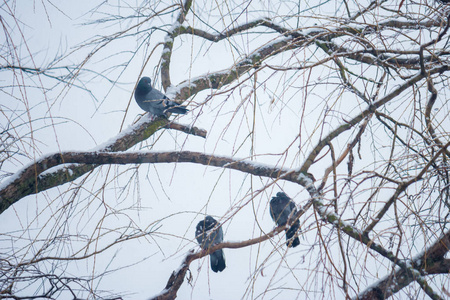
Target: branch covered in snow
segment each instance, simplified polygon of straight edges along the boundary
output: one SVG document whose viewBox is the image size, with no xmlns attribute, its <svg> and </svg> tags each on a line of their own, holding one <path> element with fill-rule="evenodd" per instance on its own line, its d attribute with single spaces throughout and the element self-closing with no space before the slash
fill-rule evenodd
<svg viewBox="0 0 450 300">
<path fill-rule="evenodd" d="M 420 254 L 411 260 L 412 263 L 410 267 L 411 271 L 416 270 L 421 270 L 421 273 L 429 275 L 434 274 L 448 274 L 450 271 L 450 260 L 444 259 L 450 248 L 450 230 L 447 233 L 430 247 Z M 408 272 L 403 269 L 398 269 L 398 270 L 387 276 L 376 283 L 370 286 L 364 291 L 358 295 L 357 299 L 368 299 L 386 299 L 410 284 L 412 282 L 417 279 L 416 276 L 409 276 L 415 272 Z"/>
<path fill-rule="evenodd" d="M 354 35 L 356 40 L 360 40 L 358 36 L 369 34 L 375 31 L 386 30 L 392 30 L 392 28 L 415 28 L 419 26 L 434 27 L 442 25 L 442 21 L 434 20 L 420 23 L 404 22 L 396 20 L 389 20 L 377 25 L 368 25 L 364 27 L 350 27 L 346 24 L 333 28 L 314 28 L 304 32 L 299 29 L 288 29 L 276 24 L 269 19 L 259 19 L 235 27 L 219 34 L 212 34 L 200 29 L 184 26 L 179 23 L 175 23 L 168 35 L 165 42 L 163 51 L 161 69 L 164 90 L 175 89 L 174 99 L 184 100 L 202 90 L 210 88 L 217 89 L 232 82 L 253 68 L 260 66 L 262 62 L 270 57 L 289 50 L 298 49 L 315 43 L 319 45 L 326 46 L 335 58 L 340 56 L 370 65 L 384 65 L 388 68 L 404 67 L 408 69 L 420 69 L 418 65 L 420 51 L 396 51 L 373 48 L 373 44 L 365 44 L 366 49 L 358 50 L 349 50 L 342 46 L 332 43 L 333 39 L 350 35 Z M 249 30 L 258 26 L 262 26 L 272 29 L 281 34 L 281 40 L 261 47 L 258 51 L 243 58 L 226 71 L 209 74 L 181 83 L 176 87 L 171 87 L 170 74 L 170 60 L 174 39 L 181 34 L 191 34 L 205 39 L 215 43 L 236 34 Z M 450 55 L 447 51 L 434 52 L 425 57 L 426 62 L 437 61 L 439 56 Z M 415 58 L 407 57 L 415 54 Z"/>
<path fill-rule="evenodd" d="M 325 204 L 320 191 L 316 189 L 312 181 L 303 174 L 299 175 L 300 184 L 306 187 L 311 196 L 314 207 L 322 219 L 357 241 L 359 241 L 389 260 L 396 265 L 400 267 L 400 271 L 396 272 L 395 283 L 392 282 L 393 277 L 389 276 L 376 285 L 369 288 L 357 299 L 384 299 L 396 293 L 413 281 L 415 281 L 421 286 L 425 293 L 433 299 L 440 299 L 425 280 L 425 276 L 431 272 L 436 273 L 448 273 L 449 269 L 449 264 L 443 260 L 450 248 L 450 231 L 418 257 L 413 259 L 400 259 L 396 254 L 377 243 L 368 236 L 367 231 L 363 232 L 351 224 L 344 221 L 332 208 Z M 439 155 L 450 145 L 450 142 L 435 155 Z M 416 181 L 422 175 L 419 173 L 418 177 L 409 181 L 405 186 L 409 183 Z M 424 170 L 429 167 L 430 163 Z"/>
<path fill-rule="evenodd" d="M 111 164 L 167 163 L 177 163 L 186 162 L 232 169 L 248 173 L 254 175 L 282 179 L 298 183 L 299 172 L 294 170 L 259 164 L 252 161 L 248 161 L 229 157 L 217 156 L 195 152 L 184 151 L 180 152 L 136 152 L 132 153 L 126 152 L 115 153 L 94 151 L 96 152 L 72 152 L 52 154 L 44 157 L 18 172 L 11 181 L 0 190 L 0 212 L 4 211 L 12 204 L 27 194 L 35 193 L 44 190 L 41 184 L 50 178 L 59 179 L 60 181 L 68 182 L 77 178 L 92 169 L 100 165 Z M 50 169 L 63 164 L 77 164 L 67 166 L 54 172 L 44 172 Z M 107 149 L 115 149 L 118 147 L 114 145 Z M 125 138 L 130 139 L 128 135 Z M 124 143 L 118 143 L 120 146 Z M 48 188 L 53 186 L 44 186 Z M 16 195 L 20 194 L 20 198 Z M 143 130 L 146 128 L 139 128 Z"/>
<path fill-rule="evenodd" d="M 51 154 L 43 157 L 20 170 L 15 174 L 1 183 L 0 188 L 0 213 L 25 196 L 38 193 L 51 188 L 74 180 L 106 162 L 93 158 L 97 155 L 106 154 L 105 152 L 109 152 L 124 151 L 145 140 L 162 128 L 168 128 L 182 131 L 188 134 L 204 137 L 206 137 L 206 132 L 205 130 L 172 122 L 164 118 L 159 118 L 152 121 L 148 116 L 144 116 L 140 121 L 126 129 L 114 138 L 97 148 L 95 152 L 90 152 L 91 156 L 84 156 L 79 153 L 70 154 L 62 153 Z M 53 172 L 43 172 L 59 165 L 64 165 L 64 168 L 59 168 Z"/>
<path fill-rule="evenodd" d="M 172 26 L 167 35 L 165 39 L 165 42 L 163 46 L 163 51 L 161 59 L 161 74 L 162 84 L 165 90 L 171 85 L 170 74 L 170 64 L 172 52 L 175 33 L 184 21 L 189 10 L 192 4 L 192 0 L 185 0 L 181 10 L 175 22 Z"/>
</svg>

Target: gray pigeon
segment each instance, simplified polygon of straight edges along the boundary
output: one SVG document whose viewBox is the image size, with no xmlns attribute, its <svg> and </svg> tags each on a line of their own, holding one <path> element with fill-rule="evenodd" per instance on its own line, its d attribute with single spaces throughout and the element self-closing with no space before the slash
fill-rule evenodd
<svg viewBox="0 0 450 300">
<path fill-rule="evenodd" d="M 270 204 L 270 212 L 271 218 L 275 221 L 278 226 L 283 226 L 288 222 L 289 218 L 293 218 L 297 213 L 297 209 L 294 201 L 289 198 L 284 192 L 278 192 L 275 197 L 272 197 Z M 286 231 L 286 245 L 289 247 L 297 247 L 300 243 L 299 238 L 295 235 L 299 229 L 300 225 L 298 218 Z M 295 237 L 292 241 L 291 239 L 295 236 Z"/>
<path fill-rule="evenodd" d="M 166 116 L 167 118 L 167 113 L 185 114 L 189 110 L 184 106 L 180 105 L 174 101 L 170 100 L 162 93 L 151 86 L 151 79 L 148 77 L 142 77 L 139 82 L 134 93 L 135 99 L 140 108 L 148 112 L 153 116 Z"/>
<path fill-rule="evenodd" d="M 210 247 L 220 243 L 223 241 L 223 231 L 221 226 L 214 218 L 210 216 L 206 216 L 204 220 L 199 222 L 196 227 L 196 231 L 195 235 L 198 242 L 203 249 L 207 249 Z M 220 272 L 224 270 L 226 266 L 225 263 L 224 254 L 222 249 L 220 249 L 210 254 L 210 260 L 211 268 L 215 273 Z"/>
</svg>

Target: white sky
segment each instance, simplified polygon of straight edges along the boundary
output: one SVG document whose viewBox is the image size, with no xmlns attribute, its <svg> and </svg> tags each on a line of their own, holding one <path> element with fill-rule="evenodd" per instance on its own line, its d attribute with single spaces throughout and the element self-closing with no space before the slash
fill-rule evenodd
<svg viewBox="0 0 450 300">
<path fill-rule="evenodd" d="M 29 248 L 27 238 L 44 239 L 57 233 L 74 234 L 73 241 L 51 249 L 50 254 L 64 256 L 104 246 L 122 235 L 155 230 L 149 237 L 127 241 L 94 258 L 69 264 L 62 270 L 60 264 L 46 265 L 47 271 L 80 276 L 89 276 L 111 270 L 116 270 L 90 283 L 96 289 L 125 294 L 125 299 L 143 299 L 159 293 L 164 287 L 172 271 L 177 269 L 189 249 L 199 249 L 194 239 L 195 225 L 208 213 L 224 222 L 225 240 L 240 241 L 259 236 L 273 229 L 274 224 L 269 215 L 268 202 L 281 188 L 301 206 L 309 196 L 306 191 L 291 183 L 250 176 L 240 172 L 182 163 L 174 164 L 100 167 L 91 175 L 81 190 L 76 190 L 82 179 L 36 195 L 26 197 L 2 214 L 1 232 L 15 232 L 22 240 L 0 239 L 0 247 L 18 249 L 31 255 L 40 249 L 42 241 Z M 252 146 L 249 133 L 255 123 L 254 151 L 256 163 L 298 168 L 320 138 L 332 128 L 360 112 L 362 101 L 349 92 L 341 96 L 336 88 L 337 77 L 327 78 L 333 71 L 324 67 L 312 72 L 273 72 L 268 69 L 258 74 L 257 105 L 254 116 L 251 102 L 253 81 L 244 82 L 234 92 L 214 96 L 207 104 L 202 104 L 214 91 L 204 91 L 186 102 L 192 112 L 175 118 L 179 122 L 208 130 L 207 140 L 170 130 L 162 131 L 131 150 L 160 151 L 190 150 L 240 158 L 250 158 Z M 42 155 L 59 151 L 88 151 L 116 136 L 123 122 L 125 128 L 133 124 L 142 112 L 132 98 L 132 92 L 146 58 L 157 44 L 164 41 L 165 33 L 157 29 L 144 44 L 145 33 L 114 41 L 99 50 L 85 66 L 90 71 L 79 76 L 93 95 L 77 87 L 65 88 L 60 84 L 43 94 L 37 77 L 24 79 L 27 89 L 10 88 L 9 93 L 27 95 L 16 99 L 4 94 L 0 103 L 6 117 L 1 120 L 2 130 L 10 123 L 17 127 L 17 136 L 27 135 L 32 118 L 33 138 L 26 137 L 21 149 L 29 156 L 2 165 L 2 176 L 7 172 L 14 172 Z M 296 299 L 344 296 L 331 281 L 317 259 L 326 256 L 319 246 L 315 215 L 311 212 L 301 219 L 303 232 L 300 238 L 301 245 L 286 252 L 283 234 L 253 247 L 225 251 L 227 269 L 218 275 L 209 270 L 209 257 L 191 263 L 192 282 L 185 281 L 178 293 L 179 299 Z M 100 2 L 78 1 L 35 2 L 31 5 L 19 1 L 10 3 L 24 35 L 25 44 L 11 18 L 8 19 L 21 61 L 26 66 L 48 64 L 55 56 L 75 52 L 59 61 L 58 66 L 80 64 L 92 47 L 77 48 L 92 40 L 127 28 L 144 18 L 135 18 L 118 23 L 83 24 L 97 19 L 135 14 L 131 7 L 150 7 L 156 11 L 163 9 L 167 2 L 111 1 L 92 12 Z M 187 79 L 225 69 L 245 55 L 272 41 L 277 35 L 260 33 L 261 29 L 214 44 L 187 35 L 176 39 L 171 64 L 171 80 L 175 85 Z M 385 259 L 377 262 L 362 248 L 356 247 L 348 252 L 355 270 L 364 270 L 365 276 L 355 279 L 362 289 L 385 275 L 390 265 Z M 248 10 L 260 8 L 255 14 L 242 13 L 238 24 L 261 17 L 294 14 L 296 7 L 288 1 L 278 5 L 253 0 Z M 377 147 L 384 144 L 383 136 L 372 136 L 370 131 L 363 135 L 368 142 L 362 145 L 362 152 L 371 154 L 357 165 L 360 170 L 378 164 L 378 160 L 389 154 L 389 148 Z M 313 47 L 301 53 L 286 52 L 268 61 L 272 65 L 320 59 L 324 54 Z M 223 27 L 218 10 L 206 17 L 211 5 L 206 1 L 195 5 L 195 12 L 220 31 Z M 157 67 L 162 49 L 158 46 L 143 72 L 161 90 L 161 81 Z M 302 17 L 285 25 L 306 27 L 322 20 L 305 5 Z M 153 19 L 139 29 L 150 28 L 169 29 L 178 12 Z M 243 10 L 236 2 L 219 7 L 227 23 Z M 367 181 L 354 201 L 356 212 L 369 193 L 371 185 Z M 319 179 L 330 162 L 329 157 L 312 167 L 311 172 Z M 314 11 L 326 15 L 328 10 L 345 13 L 344 8 L 331 2 Z M 349 131 L 336 141 L 335 147 L 340 150 L 345 147 L 354 131 Z M 342 261 L 336 244 L 330 244 L 329 254 L 337 263 Z M 305 93 L 304 86 L 310 77 L 323 83 Z M 0 82 L 14 84 L 12 74 L 0 72 Z M 57 81 L 40 75 L 42 86 L 53 87 Z M 189 16 L 189 24 L 212 32 L 210 28 Z M 399 115 L 408 120 L 413 107 L 407 105 Z M 100 233 L 103 238 L 84 249 L 86 239 L 94 239 Z M 327 225 L 320 228 L 322 235 L 334 234 Z M 370 69 L 363 74 L 371 79 L 379 76 Z M 337 171 L 346 174 L 346 162 Z M 271 186 L 262 193 L 255 193 L 265 185 Z M 394 106 L 404 105 L 402 96 Z M 228 7 L 234 8 L 233 14 L 226 15 Z M 325 109 L 329 114 L 322 128 Z M 420 245 L 424 242 L 419 238 L 414 242 Z M 126 67 L 111 68 L 124 63 Z M 34 62 L 29 59 L 29 53 L 33 54 Z M 328 260 L 324 265 L 333 269 Z M 393 85 L 382 92 L 389 92 Z M 257 269 L 264 262 L 264 269 Z"/>
</svg>

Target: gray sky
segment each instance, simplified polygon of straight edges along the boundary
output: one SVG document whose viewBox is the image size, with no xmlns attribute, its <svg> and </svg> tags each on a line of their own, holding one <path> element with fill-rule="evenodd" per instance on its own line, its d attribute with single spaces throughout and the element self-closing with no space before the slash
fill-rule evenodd
<svg viewBox="0 0 450 300">
<path fill-rule="evenodd" d="M 144 299 L 162 291 L 171 273 L 179 267 L 183 258 L 190 249 L 199 249 L 194 238 L 195 226 L 208 213 L 222 222 L 226 241 L 241 241 L 260 236 L 273 229 L 274 224 L 269 215 L 268 200 L 282 189 L 301 207 L 309 197 L 307 191 L 292 183 L 248 175 L 241 172 L 193 164 L 179 163 L 149 165 L 103 166 L 75 181 L 23 199 L 2 214 L 1 233 L 13 233 L 16 238 L 0 240 L 0 247 L 18 249 L 20 255 L 31 257 L 43 247 L 45 239 L 63 234 L 72 236 L 70 241 L 47 248 L 49 256 L 81 255 L 100 249 L 126 234 L 131 236 L 152 232 L 146 236 L 121 243 L 89 259 L 66 264 L 48 263 L 45 271 L 91 278 L 92 288 L 125 295 L 124 299 Z M 63 151 L 91 151 L 126 130 L 144 114 L 131 96 L 140 74 L 151 77 L 157 89 L 162 89 L 159 67 L 164 39 L 179 12 L 167 8 L 167 2 L 110 1 L 104 3 L 89 1 L 34 2 L 32 6 L 18 1 L 6 3 L 20 22 L 6 16 L 20 62 L 29 67 L 51 64 L 54 58 L 59 57 L 53 66 L 79 67 L 89 52 L 95 53 L 83 66 L 84 70 L 70 87 L 48 76 L 20 77 L 2 71 L 0 79 L 3 85 L 24 84 L 22 88 L 12 87 L 1 97 L 0 102 L 5 117 L 1 120 L 2 130 L 12 125 L 25 141 L 17 146 L 25 155 L 1 165 L 2 176 L 15 172 L 45 154 Z M 335 66 L 330 63 L 310 71 L 296 70 L 277 72 L 273 67 L 289 67 L 320 60 L 327 56 L 312 47 L 299 51 L 285 52 L 266 61 L 267 67 L 255 77 L 244 75 L 236 82 L 219 90 L 203 91 L 185 102 L 191 111 L 183 116 L 171 117 L 177 122 L 202 128 L 209 132 L 206 139 L 171 130 L 162 130 L 130 151 L 194 151 L 250 160 L 257 164 L 298 169 L 321 137 L 361 111 L 365 104 L 357 95 L 337 88 L 340 79 L 333 74 Z M 227 268 L 217 275 L 210 270 L 208 257 L 195 261 L 190 266 L 191 281 L 185 280 L 178 293 L 179 299 L 250 299 L 343 297 L 344 293 L 336 290 L 338 282 L 327 275 L 327 270 L 342 259 L 336 240 L 330 241 L 328 252 L 319 246 L 318 230 L 325 237 L 336 233 L 328 226 L 317 227 L 316 216 L 312 211 L 301 218 L 300 247 L 286 250 L 283 233 L 256 246 L 239 249 L 225 249 Z M 172 85 L 229 68 L 245 56 L 259 51 L 263 46 L 281 39 L 270 30 L 257 28 L 214 44 L 187 34 L 175 40 L 170 72 Z M 318 7 L 297 7 L 296 3 L 246 2 L 247 6 L 229 1 L 213 9 L 213 3 L 195 2 L 194 10 L 199 18 L 189 15 L 186 24 L 212 32 L 268 16 L 278 16 L 273 20 L 285 26 L 305 28 L 317 24 L 329 29 L 334 23 L 324 16 L 345 16 L 345 7 L 334 2 Z M 390 272 L 388 261 L 371 258 L 363 247 L 356 247 L 348 253 L 354 273 L 366 272 L 360 283 L 361 289 Z M 379 166 L 391 152 L 385 142 L 388 133 L 379 131 L 374 135 L 367 131 L 361 152 L 370 154 L 358 162 L 355 172 Z M 344 217 L 353 218 L 369 195 L 374 181 L 362 182 L 354 197 L 350 187 L 340 196 L 354 204 L 354 211 L 346 211 Z M 147 16 L 163 9 L 165 13 L 129 31 L 128 36 L 106 42 L 103 37 L 125 30 L 143 21 Z M 331 162 L 328 156 L 309 170 L 319 179 Z M 342 135 L 334 146 L 340 154 L 358 128 Z M 401 116 L 415 107 L 407 105 L 403 112 L 397 108 L 405 103 L 401 99 L 393 104 L 392 114 Z M 380 78 L 373 67 L 360 72 L 368 78 Z M 397 83 L 394 77 L 382 92 L 388 93 Z M 146 7 L 140 17 L 120 18 L 136 15 L 135 7 Z M 67 68 L 47 73 L 52 76 L 67 74 Z M 348 171 L 344 162 L 336 171 L 342 176 Z M 419 237 L 415 243 L 418 250 L 424 242 Z M 327 201 L 332 199 L 331 190 L 327 188 Z M 305 89 L 312 79 L 318 84 Z M 389 187 L 379 197 L 390 195 Z M 31 247 L 28 239 L 38 239 Z M 357 70 L 365 67 L 351 66 Z"/>
</svg>

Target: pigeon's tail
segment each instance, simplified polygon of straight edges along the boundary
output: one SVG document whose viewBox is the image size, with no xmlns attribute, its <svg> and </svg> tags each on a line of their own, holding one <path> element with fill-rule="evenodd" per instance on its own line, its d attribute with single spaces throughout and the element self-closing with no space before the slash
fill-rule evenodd
<svg viewBox="0 0 450 300">
<path fill-rule="evenodd" d="M 218 250 L 210 254 L 210 258 L 211 268 L 215 273 L 220 272 L 224 270 L 226 266 L 225 264 L 225 260 L 223 250 L 221 249 Z"/>
<path fill-rule="evenodd" d="M 187 106 L 180 105 L 177 103 L 173 101 L 167 100 L 165 104 L 166 106 L 165 113 L 185 114 L 189 111 L 186 107 Z"/>
<path fill-rule="evenodd" d="M 165 110 L 165 112 L 168 112 L 178 114 L 186 114 L 189 110 L 184 106 L 173 106 L 175 107 L 171 107 Z"/>
<path fill-rule="evenodd" d="M 286 237 L 287 240 L 286 244 L 288 247 L 292 247 L 293 248 L 299 245 L 300 243 L 298 236 L 297 238 L 296 236 L 293 240 L 289 239 Z"/>
<path fill-rule="evenodd" d="M 286 245 L 293 248 L 299 245 L 300 243 L 299 239 L 297 236 L 293 239 L 292 239 L 295 235 L 299 228 L 299 224 L 300 223 L 296 222 L 287 230 L 286 231 Z"/>
</svg>

